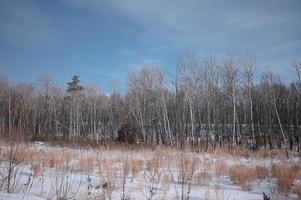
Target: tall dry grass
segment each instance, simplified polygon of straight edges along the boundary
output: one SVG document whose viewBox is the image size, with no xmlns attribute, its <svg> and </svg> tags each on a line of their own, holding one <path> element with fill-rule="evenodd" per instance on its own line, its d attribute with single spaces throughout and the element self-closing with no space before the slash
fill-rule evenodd
<svg viewBox="0 0 301 200">
<path fill-rule="evenodd" d="M 279 191 L 284 194 L 287 195 L 291 192 L 296 175 L 294 171 L 292 171 L 292 167 L 288 164 L 273 164 L 271 169 L 272 171 L 272 175 L 277 178 L 278 190 Z"/>
<path fill-rule="evenodd" d="M 230 167 L 229 170 L 229 174 L 230 178 L 234 183 L 239 185 L 245 190 L 250 190 L 253 182 L 254 181 L 257 179 L 257 175 L 256 170 L 252 167 L 240 164 L 239 165 L 235 165 Z"/>
<path fill-rule="evenodd" d="M 215 165 L 215 171 L 217 176 L 224 176 L 228 175 L 228 166 L 225 160 L 224 159 L 221 159 L 217 160 L 217 161 Z"/>
<path fill-rule="evenodd" d="M 129 159 L 128 166 L 130 175 L 132 180 L 135 178 L 137 178 L 140 174 L 144 167 L 144 161 L 141 159 L 133 157 L 130 157 Z"/>
<path fill-rule="evenodd" d="M 269 169 L 266 167 L 259 165 L 258 164 L 255 168 L 256 174 L 258 179 L 262 180 L 266 178 L 267 177 L 269 173 Z"/>
<path fill-rule="evenodd" d="M 209 184 L 211 182 L 212 178 L 209 172 L 204 170 L 204 171 L 195 172 L 195 174 L 193 178 L 193 183 L 200 186 L 204 186 Z"/>
<path fill-rule="evenodd" d="M 293 189 L 293 193 L 297 194 L 299 200 L 301 200 L 301 185 L 300 184 L 298 185 Z"/>
<path fill-rule="evenodd" d="M 84 173 L 84 174 L 88 174 L 92 172 L 94 169 L 94 162 L 95 160 L 93 155 L 89 154 L 84 154 L 80 156 L 79 159 L 78 167 L 78 171 Z"/>
<path fill-rule="evenodd" d="M 21 144 L 13 156 L 14 163 L 19 164 L 27 164 L 31 167 L 34 176 L 39 176 L 43 174 L 44 167 L 50 167 L 62 171 L 72 168 L 77 169 L 71 173 L 77 172 L 90 174 L 98 169 L 99 181 L 102 193 L 106 196 L 111 196 L 112 192 L 116 190 L 118 183 L 115 178 L 120 178 L 121 182 L 119 185 L 126 193 L 128 181 L 136 183 L 142 180 L 145 170 L 153 170 L 154 174 L 159 174 L 160 170 L 165 169 L 161 174 L 160 182 L 165 182 L 166 188 L 173 182 L 176 184 L 183 184 L 184 192 L 190 191 L 192 184 L 204 186 L 209 184 L 214 174 L 218 176 L 229 176 L 234 183 L 239 185 L 245 190 L 250 190 L 254 181 L 258 179 L 262 180 L 271 175 L 276 178 L 279 191 L 286 195 L 293 192 L 301 196 L 301 190 L 294 180 L 301 180 L 301 164 L 297 162 L 288 162 L 281 164 L 276 164 L 266 167 L 260 165 L 240 164 L 229 166 L 225 160 L 229 158 L 235 163 L 239 163 L 239 157 L 245 157 L 250 160 L 260 158 L 281 158 L 286 155 L 280 150 L 268 151 L 258 150 L 256 156 L 253 151 L 236 149 L 229 151 L 216 150 L 211 153 L 198 153 L 186 151 L 181 151 L 168 148 L 157 147 L 152 151 L 149 149 L 140 149 L 133 151 L 122 150 L 117 148 L 109 151 L 102 151 L 80 150 L 52 147 L 41 147 L 37 148 L 27 144 Z M 4 146 L 0 146 L 0 160 L 4 161 L 9 159 L 9 150 Z M 159 166 L 154 160 L 158 157 L 160 157 Z M 127 159 L 125 161 L 125 155 L 127 155 Z M 217 158 L 217 162 L 212 162 Z M 169 169 L 170 173 L 166 174 Z"/>
</svg>

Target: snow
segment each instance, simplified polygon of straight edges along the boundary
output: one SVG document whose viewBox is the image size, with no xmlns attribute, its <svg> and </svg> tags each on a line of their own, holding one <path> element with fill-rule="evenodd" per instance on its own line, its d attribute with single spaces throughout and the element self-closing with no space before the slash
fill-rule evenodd
<svg viewBox="0 0 301 200">
<path fill-rule="evenodd" d="M 0 192 L 0 200 L 45 200 L 45 199 L 38 197 L 30 195 L 18 194 L 12 194 Z"/>
<path fill-rule="evenodd" d="M 26 163 L 19 164 L 18 172 L 19 182 L 13 194 L 8 194 L 3 191 L 0 192 L 0 200 L 31 200 L 54 199 L 63 194 L 67 195 L 71 199 L 99 199 L 100 194 L 104 191 L 103 184 L 107 177 L 99 174 L 96 163 L 94 169 L 88 173 L 78 170 L 79 159 L 71 160 L 69 167 L 63 170 L 59 170 L 51 167 L 44 167 L 43 176 L 39 175 L 35 176 L 30 164 Z M 209 171 L 212 176 L 212 180 L 206 185 L 199 185 L 193 184 L 191 188 L 190 197 L 191 200 L 209 199 L 231 199 L 258 200 L 262 199 L 263 192 L 274 199 L 284 200 L 287 199 L 298 200 L 298 195 L 290 193 L 287 197 L 277 191 L 276 179 L 270 178 L 255 181 L 249 191 L 243 190 L 239 185 L 234 185 L 228 176 L 216 176 L 212 166 Z M 42 143 L 35 143 L 31 147 L 39 151 L 54 150 L 59 153 L 66 152 L 75 152 L 82 156 L 87 155 L 92 155 L 92 157 L 100 157 L 116 161 L 111 163 L 107 171 L 112 177 L 115 187 L 112 195 L 112 199 L 121 199 L 121 186 L 122 174 L 120 170 L 121 166 L 120 159 L 126 155 L 129 157 L 133 156 L 137 159 L 150 160 L 151 152 L 140 153 L 135 151 L 109 150 L 99 150 L 87 149 L 83 150 L 48 146 Z M 145 199 L 149 189 L 145 181 L 143 171 L 140 171 L 137 177 L 133 177 L 129 172 L 126 182 L 125 193 L 134 199 Z M 258 159 L 239 157 L 229 157 L 223 158 L 229 166 L 239 163 L 253 166 L 257 165 L 268 166 L 272 163 L 281 163 L 282 159 Z M 174 199 L 180 195 L 182 185 L 176 181 L 171 183 L 168 189 L 164 191 L 159 188 L 157 194 L 166 195 L 166 199 Z M 172 153 L 173 160 L 171 168 L 163 167 L 159 170 L 167 174 L 170 173 L 173 177 L 177 177 L 179 171 L 176 166 L 179 159 Z M 220 158 L 209 154 L 204 153 L 202 154 L 192 154 L 202 162 L 207 162 L 213 166 Z M 292 158 L 292 162 L 300 162 L 300 158 Z M 0 164 L 0 170 L 5 168 L 5 163 Z M 201 166 L 198 170 L 202 170 Z"/>
</svg>

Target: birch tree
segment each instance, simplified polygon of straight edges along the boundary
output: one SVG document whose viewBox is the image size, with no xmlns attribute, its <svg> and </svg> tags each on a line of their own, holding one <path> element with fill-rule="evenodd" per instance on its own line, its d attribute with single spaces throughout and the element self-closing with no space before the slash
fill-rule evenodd
<svg viewBox="0 0 301 200">
<path fill-rule="evenodd" d="M 283 138 L 285 149 L 287 157 L 288 159 L 289 157 L 289 155 L 287 143 L 287 139 L 286 139 L 285 135 L 281 121 L 278 110 L 277 105 L 276 99 L 275 84 L 276 86 L 275 76 L 270 72 L 268 72 L 268 76 L 270 81 L 272 92 L 273 105 L 275 110 L 276 115 L 278 123 L 280 128 L 281 134 Z"/>
<path fill-rule="evenodd" d="M 215 108 L 214 101 L 215 103 L 214 96 L 214 90 L 216 86 L 217 76 L 217 64 L 216 59 L 214 55 L 211 55 L 205 60 L 204 65 L 203 73 L 206 91 L 207 116 L 208 132 L 206 132 L 206 151 L 208 148 L 208 142 L 209 138 L 208 133 L 212 134 L 212 122 L 214 126 L 215 125 L 214 112 L 214 106 Z M 214 122 L 211 121 L 214 120 Z M 212 116 L 213 114 L 213 118 Z"/>
<path fill-rule="evenodd" d="M 232 147 L 235 143 L 237 146 L 238 142 L 236 126 L 237 121 L 236 98 L 238 87 L 240 75 L 240 62 L 238 58 L 234 56 L 230 56 L 225 60 L 222 73 L 223 81 L 225 88 L 231 99 L 232 103 L 232 125 L 233 129 L 232 134 Z"/>
<path fill-rule="evenodd" d="M 252 136 L 252 148 L 257 148 L 255 134 L 254 122 L 253 113 L 253 101 L 252 97 L 253 83 L 254 75 L 256 67 L 256 64 L 255 59 L 250 57 L 251 56 L 247 56 L 243 58 L 243 74 L 244 78 L 248 93 L 248 96 L 250 108 L 250 117 Z"/>
<path fill-rule="evenodd" d="M 300 134 L 301 130 L 300 128 L 300 124 L 301 116 L 300 118 L 301 108 L 301 62 L 295 61 L 292 62 L 293 75 L 295 79 L 296 90 L 292 93 L 296 96 L 295 111 L 295 123 L 297 135 L 296 140 L 297 138 L 298 150 L 299 152 L 300 150 L 301 142 L 301 138 Z"/>
<path fill-rule="evenodd" d="M 197 93 L 201 83 L 200 66 L 197 56 L 196 51 L 192 49 L 186 49 L 179 55 L 178 59 L 177 68 L 179 75 L 179 84 L 184 93 L 185 102 L 187 103 L 188 107 L 189 118 L 190 124 L 190 131 L 189 138 L 191 141 L 192 146 L 194 147 L 195 143 L 195 136 L 196 138 L 195 129 L 196 129 L 195 124 L 195 101 Z M 198 137 L 196 141 L 198 142 Z"/>
</svg>

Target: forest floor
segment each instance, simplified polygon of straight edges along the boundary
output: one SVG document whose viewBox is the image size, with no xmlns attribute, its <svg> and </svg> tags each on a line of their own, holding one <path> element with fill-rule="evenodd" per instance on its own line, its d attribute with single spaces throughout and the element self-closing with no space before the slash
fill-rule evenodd
<svg viewBox="0 0 301 200">
<path fill-rule="evenodd" d="M 36 142 L 36 143 L 12 145 L 5 143 L 0 143 L 0 199 L 5 200 L 22 199 L 31 200 L 54 199 L 60 200 L 83 199 L 96 199 L 100 200 L 105 199 L 190 199 L 194 200 L 203 199 L 225 199 L 232 200 L 236 199 L 253 200 L 263 199 L 263 192 L 271 199 L 301 199 L 301 158 L 298 153 L 290 152 L 291 158 L 287 159 L 284 152 L 279 150 L 259 150 L 255 152 L 243 149 L 237 149 L 229 152 L 225 149 L 218 149 L 209 153 L 197 153 L 189 151 L 181 151 L 173 149 L 160 147 L 140 149 L 122 148 L 74 148 L 59 146 L 51 146 L 44 143 Z M 10 183 L 8 192 L 8 181 Z"/>
</svg>

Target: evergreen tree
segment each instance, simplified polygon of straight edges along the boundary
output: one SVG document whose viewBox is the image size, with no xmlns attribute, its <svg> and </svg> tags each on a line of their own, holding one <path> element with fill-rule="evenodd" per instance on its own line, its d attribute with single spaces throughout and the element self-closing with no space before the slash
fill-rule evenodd
<svg viewBox="0 0 301 200">
<path fill-rule="evenodd" d="M 71 82 L 66 83 L 68 84 L 68 89 L 66 91 L 72 95 L 72 96 L 79 93 L 80 91 L 84 90 L 84 87 L 80 85 L 80 81 L 79 76 L 75 75 L 72 78 Z"/>
</svg>

